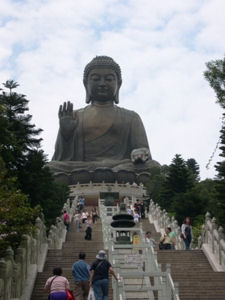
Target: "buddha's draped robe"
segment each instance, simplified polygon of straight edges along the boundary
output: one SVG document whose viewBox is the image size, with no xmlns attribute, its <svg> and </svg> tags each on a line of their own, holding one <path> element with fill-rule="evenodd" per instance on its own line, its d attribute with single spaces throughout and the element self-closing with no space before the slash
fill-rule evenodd
<svg viewBox="0 0 225 300">
<path fill-rule="evenodd" d="M 140 148 L 149 148 L 145 130 L 142 122 L 137 113 L 117 106 L 103 107 L 92 105 L 90 105 L 82 109 L 74 111 L 74 117 L 76 121 L 76 125 L 69 138 L 66 139 L 60 129 L 59 130 L 55 148 L 55 152 L 52 160 L 57 161 L 90 162 L 106 161 L 117 162 L 116 164 L 125 160 L 130 160 L 132 150 Z"/>
</svg>

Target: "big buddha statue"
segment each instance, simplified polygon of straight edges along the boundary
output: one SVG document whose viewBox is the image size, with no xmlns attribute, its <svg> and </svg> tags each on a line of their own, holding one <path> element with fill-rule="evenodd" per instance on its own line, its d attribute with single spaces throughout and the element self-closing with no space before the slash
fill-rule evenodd
<svg viewBox="0 0 225 300">
<path fill-rule="evenodd" d="M 86 183 L 90 181 L 99 182 L 112 182 L 116 181 L 121 182 L 143 182 L 147 180 L 151 168 L 159 166 L 157 162 L 152 160 L 145 130 L 142 122 L 138 114 L 134 112 L 118 106 L 119 100 L 119 92 L 122 82 L 121 71 L 119 65 L 111 58 L 107 56 L 97 56 L 91 62 L 87 64 L 84 70 L 83 81 L 86 91 L 86 100 L 87 106 L 81 109 L 74 110 L 72 102 L 64 102 L 59 109 L 59 129 L 55 147 L 55 152 L 51 161 L 48 165 L 57 181 L 66 182 L 70 184 L 81 183 Z"/>
</svg>

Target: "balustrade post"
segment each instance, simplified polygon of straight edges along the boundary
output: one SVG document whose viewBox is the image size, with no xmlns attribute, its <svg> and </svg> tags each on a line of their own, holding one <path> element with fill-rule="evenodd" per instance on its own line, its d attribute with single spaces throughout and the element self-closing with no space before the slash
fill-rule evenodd
<svg viewBox="0 0 225 300">
<path fill-rule="evenodd" d="M 174 282 L 174 285 L 175 295 L 179 295 L 179 283 L 178 282 Z"/>
<path fill-rule="evenodd" d="M 209 212 L 207 212 L 205 216 L 205 224 L 204 226 L 205 232 L 203 232 L 203 243 L 207 243 L 208 245 L 209 241 L 209 233 L 207 232 L 210 232 L 210 227 L 209 229 L 208 223 L 212 224 L 211 223 L 211 216 Z"/>
<path fill-rule="evenodd" d="M 3 279 L 0 278 L 0 300 L 4 300 L 4 283 Z"/>
<path fill-rule="evenodd" d="M 214 230 L 215 230 L 217 226 L 216 225 L 216 219 L 217 218 L 213 217 L 211 223 L 212 221 L 212 226 L 211 233 L 212 239 L 211 243 L 212 247 L 212 252 L 215 253 L 215 246 L 214 239 L 215 241 Z"/>
<path fill-rule="evenodd" d="M 218 241 L 219 251 L 218 249 L 219 254 L 218 252 L 219 260 L 219 264 L 222 265 L 223 261 L 222 262 L 223 258 L 222 255 L 223 249 L 221 245 L 221 241 L 224 239 L 224 235 L 223 228 L 220 226 L 218 230 L 219 239 Z"/>
<path fill-rule="evenodd" d="M 170 286 L 169 277 L 170 275 L 171 277 L 171 266 L 170 264 L 166 264 L 166 272 L 167 276 L 166 280 L 167 288 L 167 297 L 169 297 L 165 299 L 169 300 L 173 299 L 172 296 L 172 291 Z"/>
</svg>

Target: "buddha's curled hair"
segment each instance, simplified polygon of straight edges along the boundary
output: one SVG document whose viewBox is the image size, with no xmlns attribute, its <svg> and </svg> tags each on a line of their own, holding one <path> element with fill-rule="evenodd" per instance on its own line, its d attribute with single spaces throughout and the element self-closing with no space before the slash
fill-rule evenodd
<svg viewBox="0 0 225 300">
<path fill-rule="evenodd" d="M 116 72 L 117 77 L 119 86 L 121 86 L 122 80 L 121 71 L 120 67 L 111 57 L 107 56 L 97 56 L 89 62 L 86 66 L 84 70 L 83 78 L 83 82 L 86 87 L 86 85 L 87 81 L 89 72 L 96 67 L 106 67 L 110 68 Z"/>
</svg>

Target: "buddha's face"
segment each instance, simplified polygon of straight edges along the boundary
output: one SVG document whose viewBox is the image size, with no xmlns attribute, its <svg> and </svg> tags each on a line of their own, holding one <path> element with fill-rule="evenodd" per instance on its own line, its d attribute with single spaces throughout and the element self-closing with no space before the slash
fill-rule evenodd
<svg viewBox="0 0 225 300">
<path fill-rule="evenodd" d="M 92 70 L 91 70 L 88 76 L 87 87 L 86 87 L 91 99 L 91 101 L 97 101 L 102 102 L 109 101 L 113 101 L 114 98 L 118 89 L 118 81 L 117 76 L 115 71 L 109 68 L 96 68 Z"/>
</svg>

